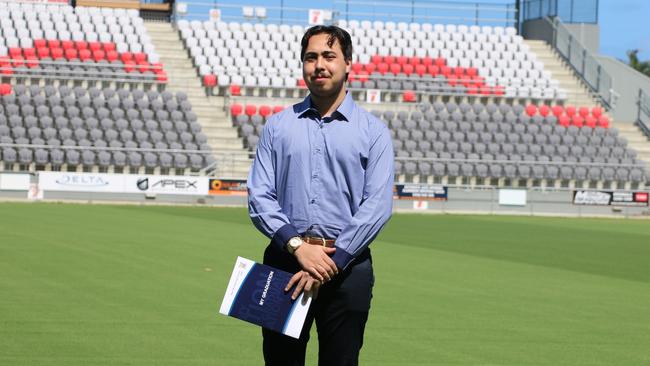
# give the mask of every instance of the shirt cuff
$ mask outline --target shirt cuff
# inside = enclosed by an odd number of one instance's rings
[[[354,260],[354,257],[349,253],[339,247],[336,247],[336,251],[335,252],[331,258],[339,269],[341,271],[345,270],[350,263]]]
[[[292,237],[300,236],[297,231],[295,227],[291,224],[286,224],[276,231],[275,235],[273,237],[273,243],[281,250],[286,250],[286,244]]]

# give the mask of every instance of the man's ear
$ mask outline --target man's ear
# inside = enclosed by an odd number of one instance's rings
[[[353,59],[349,59],[347,60],[346,61],[346,74],[349,74],[351,72],[352,60]]]

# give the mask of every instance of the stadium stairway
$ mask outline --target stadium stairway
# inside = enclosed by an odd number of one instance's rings
[[[544,68],[552,73],[552,77],[558,80],[561,88],[567,91],[567,99],[564,104],[578,106],[591,106],[599,104],[591,97],[587,88],[573,73],[556,52],[545,41],[535,40],[524,40],[524,43],[530,47],[530,51],[536,54],[538,60],[544,63]]]
[[[645,162],[647,167],[650,167],[650,141],[639,128],[639,127],[632,123],[624,122],[618,122],[615,126],[619,131],[619,135],[626,138],[628,141],[628,146],[633,149],[638,153],[637,157]]]
[[[170,23],[158,22],[145,22],[145,27],[165,66],[168,77],[167,88],[173,91],[182,91],[186,93],[194,111],[211,146],[217,163],[215,173],[222,177],[241,178],[246,177],[251,161],[236,130],[233,126],[224,109],[224,97],[208,97],[197,74],[196,69],[183,46],[178,33]]]

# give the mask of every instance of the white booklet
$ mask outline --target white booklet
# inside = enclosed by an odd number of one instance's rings
[[[295,338],[299,338],[311,301],[311,296],[304,296],[304,292],[295,300],[291,299],[292,291],[287,292],[283,291],[293,274],[244,258],[238,257],[236,262],[220,308],[220,313],[226,315],[234,317]]]

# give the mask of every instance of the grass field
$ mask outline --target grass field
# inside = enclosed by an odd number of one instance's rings
[[[373,306],[361,358],[361,365],[650,365],[650,225],[649,221],[481,216],[396,215],[372,245],[376,278]],[[217,313],[236,255],[259,260],[267,240],[252,227],[244,209],[0,203],[0,365],[261,365],[260,329]],[[309,350],[308,365],[315,365],[315,339]]]

